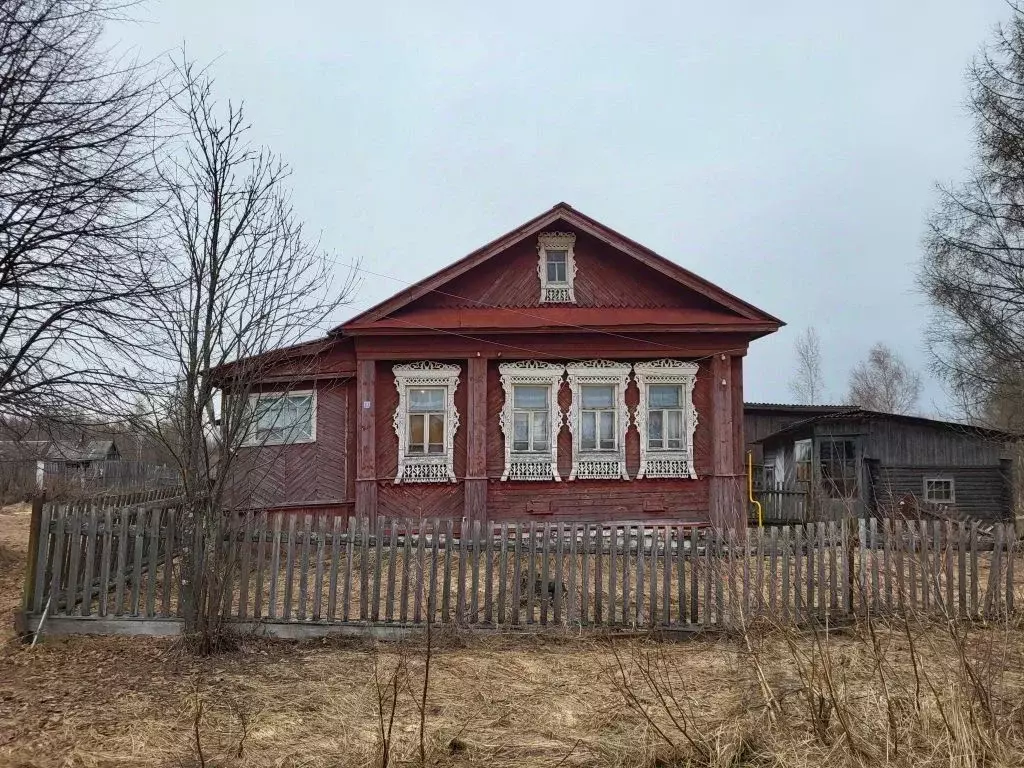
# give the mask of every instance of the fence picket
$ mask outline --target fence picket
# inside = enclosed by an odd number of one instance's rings
[[[438,608],[437,595],[437,586],[438,564],[441,530],[439,518],[434,517],[431,535],[431,568],[427,602],[427,621],[431,623],[435,621],[435,612]]]
[[[328,585],[327,622],[334,622],[337,617],[337,607],[338,581],[340,568],[341,548],[341,539],[342,517],[338,514],[330,515],[331,522],[331,549]],[[350,528],[348,532],[350,538],[352,532]]]
[[[98,506],[90,505],[88,509],[86,522],[87,528],[85,544],[85,557],[83,573],[83,591],[80,614],[88,617],[92,612],[92,603],[95,592],[96,574],[96,565],[95,561],[98,533]]]
[[[159,508],[149,509],[150,520],[149,529],[149,544],[145,609],[145,615],[152,618],[155,614],[155,607],[160,535],[161,512]],[[92,574],[91,568],[87,568],[86,581],[91,591]]]
[[[999,524],[1004,531],[1003,539],[1006,550],[1006,569],[1005,588],[1006,592],[1005,597],[1005,609],[1007,617],[1011,616],[1014,610],[1014,556],[1015,530],[1013,524]]]
[[[103,510],[103,538],[99,582],[99,597],[97,613],[98,617],[105,618],[108,614],[108,600],[110,589],[110,575],[112,561],[113,535],[113,511],[108,507]],[[40,580],[45,569],[41,564],[36,578]],[[44,509],[44,523],[48,520],[48,510]],[[41,587],[37,592],[37,600],[41,599]],[[44,541],[45,537],[40,537],[40,543]]]
[[[500,526],[500,533],[501,539],[500,543],[498,587],[498,602],[497,621],[498,625],[505,625],[506,621],[506,600],[507,594],[506,590],[507,570],[508,540],[508,523],[502,522]]]
[[[466,605],[465,582],[468,549],[467,540],[471,528],[468,520],[463,520],[460,533],[459,544],[458,578],[456,586],[456,613],[455,622],[460,626],[466,624]]]
[[[398,558],[398,529],[397,518],[392,518],[390,523],[389,542],[387,557],[388,562],[387,571],[385,602],[385,621],[390,622],[394,620],[394,606],[396,567],[396,562]]]
[[[590,573],[591,524],[584,522],[582,532],[581,587],[578,615],[581,625],[588,625],[590,616],[589,609],[590,593],[589,595]]]
[[[480,520],[474,520],[472,528],[471,549],[471,584],[470,607],[470,623],[476,624],[479,620],[479,591],[481,532]]]
[[[511,616],[511,624],[515,626],[519,625],[519,619],[520,605],[522,597],[521,592],[521,550],[522,526],[520,522],[515,522],[512,527],[514,532],[513,555],[512,593]]]
[[[616,593],[617,571],[618,527],[613,524],[610,528],[610,550],[608,572],[608,588],[607,621],[607,625],[613,625],[616,620]]]
[[[576,600],[577,594],[576,590],[577,572],[577,523],[571,523],[569,527],[569,567],[567,601],[567,621],[570,626],[575,625],[577,619]]]
[[[350,604],[354,571],[355,541],[359,534],[359,523],[354,516],[348,516],[347,535],[345,554],[345,566],[342,584],[342,621],[347,623],[350,619]]]
[[[563,580],[563,557],[565,528],[563,523],[557,523],[554,528],[556,538],[554,543],[555,547],[552,599],[552,619],[554,624],[558,625],[562,624],[562,594],[564,585]]]
[[[630,560],[633,538],[633,526],[624,526],[623,533],[623,543],[622,558],[623,572],[622,595],[622,608],[621,617],[623,626],[629,623],[631,588],[631,575]]]
[[[444,577],[442,589],[442,621],[447,624],[450,620],[451,564],[452,551],[453,543],[452,543],[454,523],[452,519],[448,519],[446,523],[444,555]]]
[[[483,621],[489,625],[493,625],[493,570],[494,528],[492,524],[485,520],[483,525],[484,545],[484,614]]]
[[[410,580],[412,564],[412,535],[413,525],[412,520],[407,518],[405,522],[403,556],[403,570],[401,584],[401,591],[399,617],[402,623],[407,623],[409,615]]]
[[[540,624],[545,627],[548,622],[548,613],[550,605],[550,592],[549,588],[550,580],[549,566],[550,544],[550,524],[546,522],[542,525],[541,558],[540,606]]]
[[[604,592],[603,569],[604,558],[603,554],[604,546],[604,523],[598,523],[595,527],[595,567],[594,586],[594,608],[593,621],[595,625],[601,625],[604,617],[603,612],[603,596]]]
[[[286,621],[291,619],[293,609],[294,585],[294,566],[297,553],[297,520],[295,514],[289,514],[285,561],[283,617]]]
[[[82,547],[82,537],[81,533],[83,512],[88,508],[88,503],[79,503],[71,506],[70,514],[65,526],[66,545],[68,549],[68,562],[65,579],[64,608],[63,614],[70,615],[74,614],[79,592],[78,585],[80,573],[80,562]]]
[[[143,561],[145,538],[147,509],[140,507],[135,507],[135,528],[133,559],[133,566],[131,584],[131,614],[137,617],[140,613],[140,594],[143,566]]]
[[[414,545],[416,554],[417,564],[415,572],[416,578],[415,582],[413,620],[415,624],[421,624],[426,565],[425,560],[426,555],[424,534],[427,526],[427,518],[419,517]]]
[[[296,612],[296,617],[300,620],[305,620],[310,616],[308,602],[309,593],[308,588],[310,563],[312,527],[312,515],[306,514],[303,518],[303,525],[301,533],[301,545],[299,563],[299,602]]]
[[[376,525],[374,533],[374,541],[375,547],[373,585],[371,610],[370,619],[375,622],[380,619],[380,605],[382,589],[382,568],[384,535],[386,521],[382,515],[377,517]]]
[[[313,621],[320,621],[322,617],[323,601],[324,570],[325,566],[327,529],[326,520],[323,514],[317,514],[314,518],[314,528],[316,544],[316,549],[312,615]]]

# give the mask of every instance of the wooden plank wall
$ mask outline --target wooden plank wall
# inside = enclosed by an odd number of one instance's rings
[[[361,519],[322,515],[251,512],[225,520],[224,538],[232,567],[224,603],[231,617],[241,621],[267,620],[314,624],[350,623],[420,626],[426,622],[485,627],[737,628],[753,622],[792,624],[843,620],[852,616],[927,616],[970,620],[1013,615],[1020,601],[1021,548],[1010,525],[997,525],[989,535],[973,524],[944,521],[859,521],[859,527],[830,523],[724,532],[670,522],[626,521],[615,523],[472,521],[460,524],[440,519]],[[36,617],[49,605],[49,615],[79,619],[178,619],[181,588],[177,508],[162,503],[113,509],[96,505],[48,505],[43,508],[27,614]]]

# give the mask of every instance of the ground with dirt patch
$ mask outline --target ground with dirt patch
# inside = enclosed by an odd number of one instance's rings
[[[978,629],[962,636],[937,625],[853,630],[840,635],[770,633],[723,639],[706,638],[675,644],[518,636],[486,639],[435,635],[423,728],[423,755],[429,765],[588,766],[725,765],[1020,765],[1024,711],[1024,633],[1012,627]],[[171,641],[131,638],[53,638],[31,649],[15,640],[11,626],[19,602],[28,526],[27,507],[0,510],[0,618],[4,631],[0,659],[0,765],[37,766],[343,766],[381,765],[386,742],[391,764],[420,764],[420,729],[426,650],[425,644],[293,643],[247,639],[238,653],[202,660],[185,655]]]

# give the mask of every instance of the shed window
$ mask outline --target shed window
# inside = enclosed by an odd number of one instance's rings
[[[821,486],[825,493],[832,498],[856,498],[858,494],[856,455],[856,445],[853,439],[826,439],[820,443]]]
[[[250,396],[250,405],[252,417],[250,435],[245,441],[245,445],[274,445],[311,442],[315,439],[315,398],[312,392],[276,394],[265,393]]]
[[[951,504],[955,502],[955,491],[954,480],[951,478],[926,478],[924,481],[924,497],[926,502],[940,504]]]

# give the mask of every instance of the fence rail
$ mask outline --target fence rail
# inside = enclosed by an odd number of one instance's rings
[[[975,524],[946,521],[864,521],[845,526],[835,522],[727,532],[667,523],[460,523],[449,520],[345,519],[335,516],[251,512],[227,519],[223,536],[230,576],[224,595],[224,612],[237,622],[306,625],[421,626],[428,622],[473,627],[733,628],[759,619],[790,624],[842,620],[853,615],[932,615],[963,619],[994,618],[1012,615],[1019,601],[1020,547],[1010,525],[996,525],[988,535]],[[86,622],[97,619],[179,620],[182,612],[181,514],[174,498],[122,506],[91,504],[47,505],[40,513],[35,555],[26,584],[24,612],[29,624],[47,609],[51,617]]]

